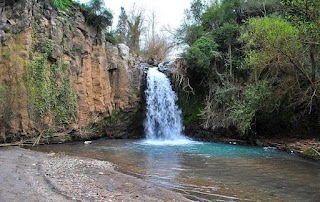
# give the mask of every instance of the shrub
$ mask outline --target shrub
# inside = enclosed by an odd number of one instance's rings
[[[73,5],[73,1],[71,0],[52,0],[53,5],[58,9],[61,10],[65,10],[69,8]]]
[[[244,97],[240,100],[235,101],[235,103],[231,108],[230,116],[237,124],[240,130],[244,132],[249,130],[250,128],[251,130],[251,125],[255,116],[257,111],[262,110],[263,110],[265,103],[271,103],[267,101],[271,94],[271,90],[269,84],[265,81],[261,81],[255,84],[251,84],[247,85],[247,88],[244,93]]]
[[[316,150],[316,149],[309,147],[310,148],[305,148],[302,152],[303,155],[308,158],[315,160],[320,160],[320,155],[319,151]]]
[[[108,42],[112,43],[113,45],[117,44],[117,41],[113,33],[111,32],[106,32],[105,35],[105,40]]]

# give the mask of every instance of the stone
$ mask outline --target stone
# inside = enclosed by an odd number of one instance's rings
[[[128,60],[130,55],[129,54],[129,47],[122,43],[118,44],[118,47],[121,58],[125,60]]]
[[[16,23],[13,19],[10,19],[6,21],[11,25],[16,25]]]

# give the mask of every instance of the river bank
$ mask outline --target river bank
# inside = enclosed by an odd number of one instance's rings
[[[172,192],[131,176],[123,174],[114,170],[114,165],[108,162],[82,158],[76,157],[69,157],[61,153],[57,154],[53,153],[46,154],[16,147],[0,148],[0,188],[0,201],[101,201],[189,201],[180,194]]]

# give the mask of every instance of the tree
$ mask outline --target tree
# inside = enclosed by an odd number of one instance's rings
[[[198,69],[197,71],[201,72],[209,69],[211,61],[215,58],[219,56],[219,54],[217,50],[218,45],[209,37],[201,36],[203,37],[199,38],[187,52],[186,55],[186,59],[191,63]]]
[[[174,37],[175,39],[175,43],[178,45],[185,45],[192,46],[193,43],[202,36],[203,36],[204,32],[202,26],[200,25],[191,24],[191,25],[184,23],[177,29]]]
[[[113,17],[111,13],[108,9],[105,8],[104,4],[104,0],[92,0],[87,4],[82,4],[81,9],[84,14],[85,18],[86,18],[86,22],[93,26],[97,29],[97,33],[99,34],[102,30],[106,29],[107,27],[112,25],[112,21]]]
[[[171,43],[168,37],[169,36],[167,36],[163,34],[159,34],[157,31],[157,16],[155,11],[152,11],[147,17],[146,21],[148,25],[146,29],[144,40],[145,39],[144,43],[143,54],[143,55],[147,61],[151,64],[156,65],[159,63],[164,61],[168,56],[170,52],[173,47],[173,43]]]
[[[146,45],[144,49],[144,53],[143,55],[150,64],[156,65],[161,62],[162,62],[167,59],[168,56],[173,47],[173,44],[169,42],[169,39],[164,35],[162,35],[156,34],[151,40],[146,42]]]
[[[215,1],[203,14],[201,23],[205,31],[213,30],[219,27],[222,23],[222,15],[223,13],[220,8],[221,4],[217,1]]]
[[[128,17],[124,8],[125,7],[121,7],[121,11],[119,17],[116,31],[117,37],[119,42],[123,43],[127,43],[126,41],[127,27],[127,23]]]
[[[149,29],[147,29],[147,40],[152,43],[156,42],[155,41],[156,35],[156,24],[158,23],[157,20],[156,12],[152,10],[151,15],[147,16],[148,18],[148,25]],[[150,28],[151,26],[151,30]]]
[[[309,37],[302,34],[300,26],[293,26],[290,22],[285,19],[267,17],[269,18],[249,19],[247,29],[242,36],[246,41],[249,50],[246,57],[246,64],[253,69],[253,81],[266,80],[272,85],[274,97],[277,98],[280,103],[284,100],[288,100],[290,104],[289,107],[297,108],[308,113],[314,113],[318,118],[319,114],[318,108],[319,102],[317,98],[319,95],[319,75],[313,64],[311,55],[309,60],[306,53],[311,52],[313,44],[305,45],[304,40]]]
[[[140,39],[141,35],[144,30],[144,10],[141,8],[136,8],[138,7],[134,4],[132,7],[131,11],[128,14],[127,23],[128,27],[127,40],[128,44],[127,44],[132,51],[133,52],[137,54],[139,54],[140,50]]]
[[[196,24],[200,24],[201,22],[201,17],[206,7],[205,2],[204,4],[203,0],[192,0],[190,7],[190,9],[187,9],[185,12],[188,20],[195,23]]]
[[[203,28],[201,24],[202,16],[207,6],[203,0],[192,0],[191,5],[190,3],[190,8],[185,10],[185,18],[183,22],[179,28],[177,29],[175,35],[174,33],[175,43],[178,45],[186,45],[190,46],[198,39],[203,35]]]
[[[242,24],[248,19],[254,17],[260,17],[267,16],[280,10],[280,0],[267,0],[269,1],[263,0],[224,0],[220,1],[216,1],[206,10],[202,16],[202,24],[205,30],[210,31],[208,30],[213,30],[221,26],[225,23],[236,24]]]
[[[307,58],[309,58],[308,62],[311,67],[311,72],[310,79],[313,86],[313,91],[315,91],[317,77],[319,76],[317,70],[319,66],[319,61],[320,41],[320,2],[317,0],[304,1],[302,0],[284,0],[282,1],[287,10],[288,10],[287,19],[295,25],[299,29],[300,33],[299,39],[302,44],[305,48],[305,50],[308,54]]]
[[[92,12],[98,15],[98,14],[103,11],[102,10],[106,9],[104,7],[104,1],[102,0],[91,0],[89,3],[89,7],[91,8]]]
[[[224,53],[225,53],[226,63],[225,61],[225,66],[227,66],[229,70],[229,75],[233,80],[233,73],[234,65],[236,58],[236,47],[239,47],[239,43],[236,39],[240,36],[240,26],[234,23],[224,23],[221,27],[217,28],[214,32],[214,35],[217,42],[221,48],[219,50]]]

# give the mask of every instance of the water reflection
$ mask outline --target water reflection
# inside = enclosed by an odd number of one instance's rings
[[[164,185],[171,186],[171,181],[175,181],[175,180],[179,174],[181,169],[181,165],[179,155],[175,150],[175,148],[170,146],[169,147],[163,146],[152,146],[156,148],[150,149],[151,146],[137,145],[136,148],[141,152],[144,159],[143,161],[142,168],[146,173],[145,177],[148,181],[155,182],[158,184],[162,184]]]

